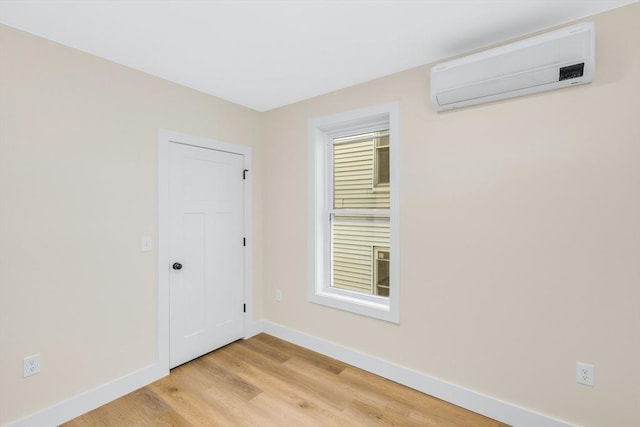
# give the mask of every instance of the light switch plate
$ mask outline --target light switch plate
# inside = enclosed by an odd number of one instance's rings
[[[149,252],[153,250],[152,240],[151,236],[143,236],[141,239],[141,252]]]

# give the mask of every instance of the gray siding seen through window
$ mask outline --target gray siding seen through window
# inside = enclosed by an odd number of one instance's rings
[[[384,248],[388,254],[390,232],[388,215],[382,213],[389,209],[389,186],[375,187],[376,173],[374,168],[380,165],[388,172],[388,155],[376,159],[376,147],[388,144],[388,131],[381,131],[334,140],[334,167],[333,171],[334,189],[334,215],[332,219],[332,282],[334,287],[374,295],[379,288],[374,285],[375,271],[374,248]],[[368,215],[341,213],[342,209],[382,210],[381,214]],[[388,296],[387,289],[381,295]]]

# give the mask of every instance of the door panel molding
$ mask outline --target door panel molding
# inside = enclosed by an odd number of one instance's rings
[[[244,324],[243,339],[254,335],[253,303],[252,254],[252,185],[251,172],[252,168],[251,147],[167,130],[159,129],[158,134],[158,247],[157,323],[157,360],[158,364],[168,370],[170,365],[170,311],[169,284],[170,272],[169,235],[170,216],[169,201],[169,147],[171,143],[175,143],[238,154],[243,156],[243,168],[249,172],[245,174],[244,186],[243,215],[244,236],[247,242],[244,248],[244,301],[246,308],[244,315]]]

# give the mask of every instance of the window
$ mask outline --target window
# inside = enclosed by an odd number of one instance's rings
[[[309,124],[310,174],[310,220],[309,299],[313,302],[393,322],[399,322],[399,266],[398,163],[398,103],[311,120]]]

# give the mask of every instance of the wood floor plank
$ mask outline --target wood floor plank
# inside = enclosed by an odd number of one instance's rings
[[[316,378],[323,388],[325,393],[334,393],[343,403],[345,410],[353,417],[364,420],[370,425],[378,425],[381,420],[388,425],[397,425],[408,418],[411,408],[406,406],[391,404],[387,394],[383,395],[365,388],[361,388],[339,375],[331,374],[306,363],[305,359],[297,358],[292,358],[284,364],[290,368],[298,375],[306,375]]]
[[[199,400],[212,411],[210,417],[212,421],[221,425],[236,426],[240,425],[247,426],[259,426],[264,425],[265,414],[261,411],[255,408],[247,412],[247,401],[241,391],[232,389],[228,384],[217,382],[215,378],[210,377],[197,366],[190,366],[182,371],[180,376],[175,380],[175,384],[184,392],[189,394],[191,398]]]
[[[338,375],[348,365],[335,359],[329,357],[306,349],[288,342],[266,334],[260,334],[248,341],[253,345],[259,343],[263,344],[266,346],[276,348],[292,357],[300,357],[304,359],[309,363]]]
[[[262,393],[262,389],[238,376],[224,366],[220,366],[217,358],[208,357],[203,357],[193,361],[193,366],[197,368],[200,373],[209,381],[213,381],[216,385],[224,387],[230,392],[247,401]]]
[[[409,419],[422,419],[424,423],[418,425],[433,426],[486,427],[504,426],[504,425],[481,415],[470,412],[431,396],[427,399],[423,393],[410,388],[401,386],[386,379],[354,367],[348,367],[339,375],[359,389],[380,396],[386,396],[392,389],[394,393],[393,403],[395,407],[406,407],[413,414]]]
[[[169,405],[182,415],[188,426],[232,426],[233,422],[224,416],[216,405],[212,405],[204,399],[187,388],[182,386],[181,381],[190,379],[188,375],[182,376],[178,373],[173,372],[170,377],[172,381],[158,381],[148,386],[149,389],[159,396]]]
[[[72,421],[71,425],[81,427],[108,427],[116,425],[147,426],[165,425],[176,426],[186,426],[191,425],[175,409],[168,405],[164,404],[161,399],[150,390],[145,387],[129,394],[125,398],[119,399],[101,407]],[[135,407],[136,411],[131,411],[131,407]]]
[[[225,354],[228,349],[221,349],[217,355],[218,360],[227,360],[229,368],[245,379],[259,382],[265,393],[259,396],[261,400],[276,400],[283,404],[283,414],[299,414],[303,416],[308,424],[314,421],[322,421],[324,425],[345,425],[346,420],[342,415],[343,406],[338,406],[333,402],[326,401],[323,396],[308,384],[299,376],[289,370],[283,364],[271,363],[265,366],[265,362],[259,354],[249,353],[243,355],[237,354],[237,349],[233,349],[233,354]]]
[[[264,427],[277,426],[326,427],[412,426],[421,427],[509,427],[504,424],[463,409],[328,357],[265,334],[261,334],[248,340],[236,342],[172,370],[169,376],[66,423],[63,427],[130,426],[220,427],[249,426]]]
[[[291,371],[281,363],[279,363],[262,354],[254,348],[249,346],[242,346],[233,350],[237,353],[239,357],[244,359],[263,370],[271,376],[279,379],[283,382],[296,386],[299,391],[307,396],[314,396],[306,405],[309,406],[319,403],[342,409],[343,401],[340,396],[333,393],[327,393],[325,388],[314,378],[304,375],[292,375]]]

